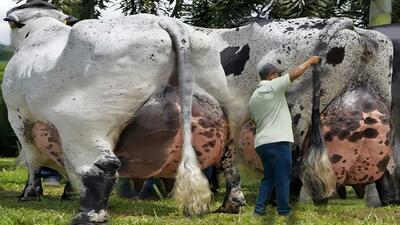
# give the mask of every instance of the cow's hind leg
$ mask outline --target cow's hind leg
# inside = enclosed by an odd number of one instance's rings
[[[36,147],[33,142],[31,134],[31,129],[33,126],[35,121],[28,112],[20,108],[16,109],[9,107],[8,110],[8,117],[11,125],[21,145],[21,149],[20,156],[25,163],[28,168],[29,172],[28,176],[28,180],[23,191],[19,197],[21,201],[36,200],[40,200],[43,194],[42,184],[41,186],[40,168],[43,164],[43,158],[40,152]]]
[[[35,199],[39,201],[40,201],[43,195],[43,191],[41,182],[40,169],[41,168],[36,168],[30,169],[29,167],[28,179],[25,186],[23,191],[19,197],[20,201],[27,201]]]
[[[395,185],[395,181],[393,180],[393,176],[391,176],[387,170],[386,170],[384,174],[380,179],[375,182],[377,191],[378,191],[379,197],[383,206],[385,206],[391,204],[396,204],[396,205],[400,204],[400,200],[397,197],[397,195]]]
[[[106,224],[107,218],[107,202],[115,182],[115,174],[120,165],[120,161],[112,152],[113,146],[113,142],[105,138],[101,138],[101,134],[87,137],[83,135],[78,137],[71,135],[72,136],[67,135],[63,136],[63,147],[66,158],[66,164],[69,169],[68,172],[71,173],[71,169],[80,179],[80,211],[73,219],[71,223],[72,225],[91,224]],[[95,140],[89,141],[95,136]],[[63,134],[62,130],[60,133]]]
[[[363,199],[365,195],[365,192],[366,186],[362,184],[358,184],[356,185],[352,185],[354,192],[355,190],[356,195],[359,199]]]
[[[226,183],[226,191],[224,199],[222,205],[216,212],[230,213],[239,213],[240,207],[246,205],[246,201],[241,189],[241,181],[239,171],[236,165],[234,165],[233,152],[234,145],[232,140],[231,140],[223,154],[220,165],[218,169],[223,171],[225,177]]]
[[[72,195],[73,191],[72,186],[70,181],[67,181],[65,185],[63,193],[61,197],[61,201],[65,201],[72,200]]]
[[[342,199],[346,199],[347,197],[346,186],[344,185],[340,185],[336,187],[336,191],[340,198]]]

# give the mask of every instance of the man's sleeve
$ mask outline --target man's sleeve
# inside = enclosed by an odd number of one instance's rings
[[[291,84],[291,81],[288,73],[287,73],[282,76],[272,80],[272,86],[275,91],[279,91],[286,92]]]

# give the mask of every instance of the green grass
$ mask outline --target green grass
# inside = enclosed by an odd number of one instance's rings
[[[247,168],[242,168],[243,189],[247,198],[248,206],[244,207],[241,213],[237,215],[223,214],[209,214],[198,217],[186,218],[180,215],[175,204],[172,200],[153,200],[143,201],[118,198],[113,191],[109,204],[110,224],[154,224],[159,225],[182,224],[202,224],[206,225],[231,224],[245,225],[250,224],[313,224],[317,225],[330,224],[372,225],[379,224],[400,224],[400,207],[367,208],[362,200],[355,199],[354,193],[348,192],[349,200],[330,200],[328,207],[324,208],[315,207],[311,204],[300,204],[295,207],[293,216],[288,219],[277,216],[272,207],[268,209],[269,216],[262,218],[253,218],[252,214],[260,176]],[[80,203],[76,197],[73,201],[63,202],[58,200],[63,191],[63,187],[44,187],[44,199],[40,202],[18,202],[17,197],[24,186],[27,175],[26,169],[14,166],[14,159],[8,158],[0,158],[0,225],[11,225],[28,225],[34,224],[42,225],[67,224],[78,209]],[[221,203],[224,191],[222,188],[211,208],[215,210]]]
[[[6,66],[8,62],[9,61],[4,61],[0,60],[0,83],[1,83],[3,76],[4,71]]]

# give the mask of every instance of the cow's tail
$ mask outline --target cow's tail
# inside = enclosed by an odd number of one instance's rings
[[[321,64],[314,66],[312,71],[313,77],[313,93],[312,108],[311,129],[305,157],[302,161],[303,182],[306,189],[311,195],[313,198],[314,202],[318,202],[328,197],[335,190],[336,180],[329,158],[328,151],[323,141],[320,114],[320,90],[321,82],[320,77],[322,73]],[[328,20],[328,24],[319,36],[319,41],[316,47],[314,54],[323,57],[326,53],[326,49],[331,38],[339,31],[343,29],[354,29],[352,22],[348,20],[344,20],[335,18]]]
[[[190,53],[189,34],[183,23],[173,19],[164,19],[159,22],[159,25],[168,32],[172,41],[177,57],[177,67],[179,83],[179,92],[181,109],[181,113],[183,129],[183,146],[181,163],[178,168],[174,190],[174,197],[185,215],[197,215],[205,212],[208,210],[211,203],[212,197],[208,182],[201,170],[191,143],[191,116],[193,85],[193,73],[191,64]]]

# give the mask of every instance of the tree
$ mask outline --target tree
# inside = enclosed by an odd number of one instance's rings
[[[72,15],[80,19],[95,19],[99,17],[100,13],[98,9],[105,9],[107,8],[106,4],[110,2],[110,0],[50,0],[52,1],[46,0],[41,0],[47,2],[48,2],[52,4],[63,11],[65,13],[69,15]],[[18,4],[24,0],[15,0]],[[26,0],[27,4],[28,3],[34,0]]]
[[[392,3],[392,23],[400,23],[400,1],[398,0],[393,0]]]
[[[135,14],[144,13],[157,14],[157,5],[159,1],[160,0],[122,0],[120,3],[120,7],[125,15],[131,15]]]
[[[188,18],[188,22],[196,26],[208,27],[217,28],[227,27],[231,27],[240,22],[245,18],[249,18],[255,12],[256,8],[261,5],[265,5],[270,1],[262,0],[193,0],[192,4],[186,7],[191,14],[192,15]]]
[[[334,7],[335,12],[335,16],[340,17],[346,17],[351,18],[356,26],[361,27],[367,27],[368,23],[370,0],[338,0]]]
[[[180,18],[184,9],[185,4],[184,1],[186,0],[120,0],[120,7],[125,15],[131,15],[141,13],[148,13],[157,15],[168,16],[178,18]]]
[[[65,13],[69,15],[71,15],[78,18],[80,16],[79,14],[80,10],[79,9],[79,5],[81,4],[81,0],[52,0],[51,3],[52,4],[63,11]]]
[[[328,18],[334,15],[334,11],[333,10],[335,5],[333,0],[281,0],[279,1],[275,0],[272,4],[272,9],[269,17],[276,18],[282,18],[287,19],[303,17],[313,17]]]
[[[96,19],[100,16],[100,12],[99,11],[96,7],[97,7],[100,9],[106,9],[107,7],[105,4],[110,2],[110,0],[80,0],[79,15],[79,19]]]

